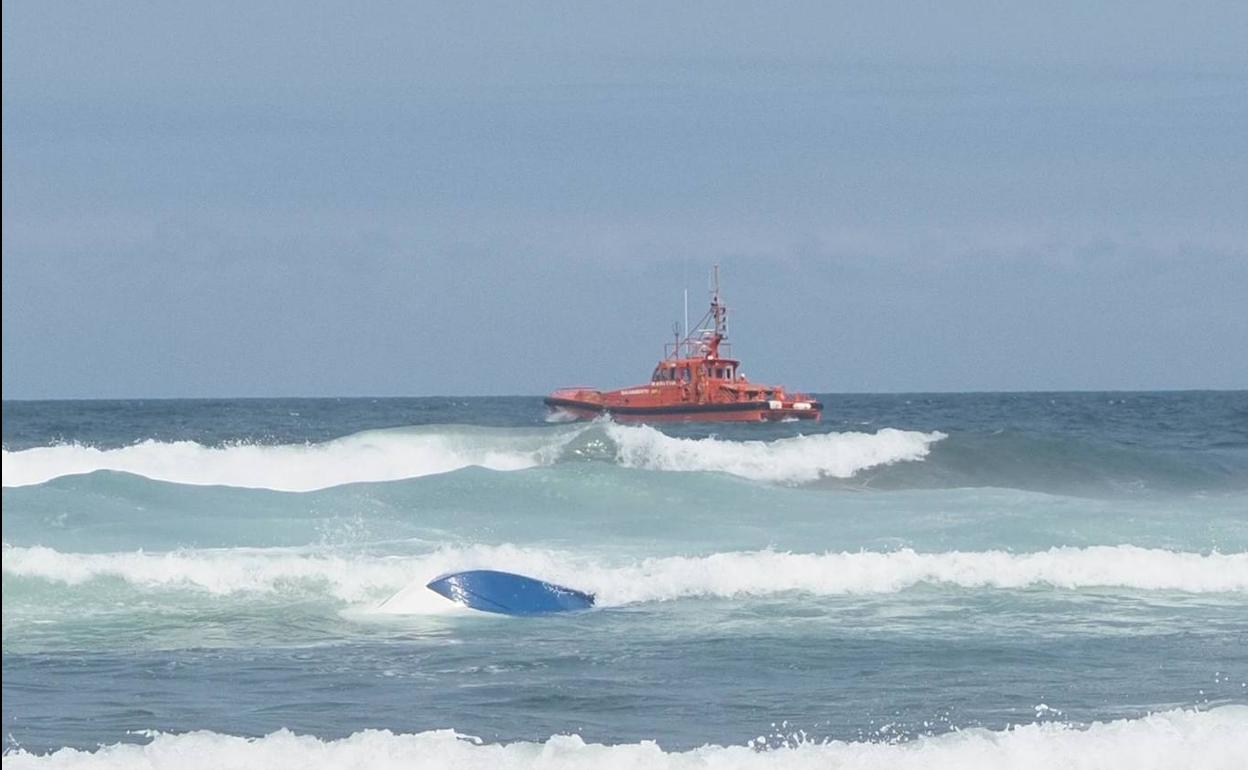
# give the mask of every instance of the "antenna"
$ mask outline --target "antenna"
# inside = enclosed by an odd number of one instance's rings
[[[687,339],[689,335],[688,305],[688,290],[687,287],[684,291],[684,337]]]
[[[711,315],[714,325],[715,334],[721,339],[726,338],[727,334],[726,308],[721,301],[720,297],[719,276],[719,264],[717,263],[713,266],[711,293],[712,297],[711,304]]]

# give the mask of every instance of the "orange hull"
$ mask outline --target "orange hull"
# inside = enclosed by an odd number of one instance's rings
[[[692,402],[684,400],[678,393],[666,393],[656,388],[640,387],[604,393],[589,389],[572,389],[557,391],[545,399],[545,404],[553,411],[561,411],[578,419],[592,419],[606,414],[620,422],[755,422],[793,420],[820,420],[823,404],[805,397],[794,397],[778,393],[781,398]]]
[[[766,402],[760,402],[720,405],[696,405],[676,407],[621,407],[613,408],[583,402],[547,397],[544,403],[554,411],[562,411],[578,419],[587,420],[606,415],[619,422],[756,422],[794,420],[820,420],[822,407],[817,401],[806,409],[798,410],[790,407],[773,408]]]

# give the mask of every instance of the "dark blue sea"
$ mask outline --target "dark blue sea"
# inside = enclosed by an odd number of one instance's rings
[[[40,767],[776,767],[1248,767],[1248,392],[824,395],[823,423],[661,426],[550,422],[538,397],[3,402],[3,717],[5,768]],[[595,610],[521,619],[468,610],[424,588],[438,574],[477,567],[517,572],[596,594]]]

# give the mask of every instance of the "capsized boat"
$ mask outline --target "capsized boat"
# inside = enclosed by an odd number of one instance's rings
[[[666,344],[664,357],[657,365],[648,383],[611,391],[602,391],[587,387],[572,387],[556,390],[543,401],[554,412],[578,419],[591,419],[607,413],[619,421],[649,422],[666,421],[733,421],[820,420],[823,405],[809,395],[789,392],[781,385],[767,385],[751,382],[740,372],[740,361],[731,357],[727,336],[727,308],[721,300],[716,265],[710,308],[694,330]]]
[[[427,584],[427,588],[459,604],[482,611],[510,615],[538,615],[590,609],[596,602],[593,594],[517,574],[493,570],[470,570],[440,576]]]

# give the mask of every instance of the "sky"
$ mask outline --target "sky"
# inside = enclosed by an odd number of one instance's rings
[[[571,383],[618,387],[646,380],[682,310],[682,290],[703,310],[709,267],[720,263],[734,351],[749,378],[817,392],[1248,388],[1248,2],[1103,2],[521,3],[55,3],[9,0],[3,4],[3,398],[68,398],[540,394]]]

